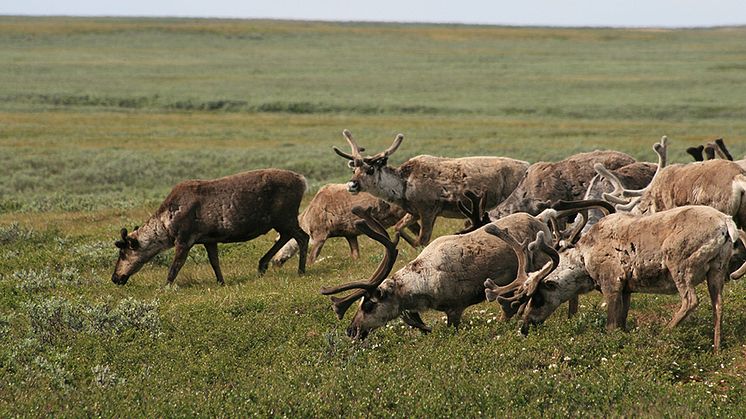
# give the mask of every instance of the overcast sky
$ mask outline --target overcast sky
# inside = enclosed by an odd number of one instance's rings
[[[736,25],[746,24],[746,0],[474,0],[370,0],[366,1],[348,0],[0,0],[0,15],[69,15],[92,16],[166,16],[189,17],[266,18],[313,20],[436,22],[520,25],[582,26],[640,26],[673,27]]]

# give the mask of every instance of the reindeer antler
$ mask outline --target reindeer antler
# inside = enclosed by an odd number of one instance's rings
[[[716,153],[716,151],[719,151],[718,146],[713,143],[708,143],[708,144],[704,146],[704,151],[706,158],[706,160],[711,160],[715,159]]]
[[[485,193],[483,192],[478,195],[469,189],[465,194],[466,198],[471,202],[471,209],[468,208],[462,199],[457,203],[459,210],[471,221],[471,225],[455,233],[456,234],[465,234],[476,230],[490,222],[489,216],[485,209],[486,204]]]
[[[488,301],[495,301],[498,295],[517,290],[528,278],[527,271],[528,257],[523,244],[519,243],[505,230],[501,229],[493,224],[491,224],[484,228],[486,232],[499,238],[505,242],[513,250],[517,257],[518,265],[515,280],[504,286],[498,286],[492,279],[488,279],[484,282],[486,297]],[[543,231],[542,234],[543,241]]]
[[[725,145],[723,138],[719,138],[715,140],[715,143],[720,151],[724,154],[724,158],[728,160],[733,161],[733,157]]]
[[[395,138],[391,146],[390,146],[385,150],[372,156],[363,158],[365,162],[370,164],[382,159],[386,159],[398,149],[404,139],[404,135],[400,132]]]
[[[625,199],[622,197],[638,197],[642,196],[644,192],[648,190],[658,176],[662,168],[666,167],[667,161],[667,136],[663,136],[659,142],[654,144],[653,148],[658,156],[658,164],[654,175],[650,182],[645,188],[637,190],[632,190],[624,188],[620,180],[601,164],[597,163],[594,167],[598,174],[609,180],[614,187],[613,193],[604,193],[603,198],[609,202],[619,204],[618,209],[629,210],[636,205],[639,199]]]
[[[391,271],[398,255],[397,247],[399,239],[399,233],[395,234],[394,240],[390,239],[388,234],[385,229],[371,214],[371,208],[364,209],[360,207],[353,207],[352,212],[364,220],[355,221],[355,227],[360,231],[383,245],[387,249],[384,257],[371,277],[366,281],[360,281],[352,282],[333,287],[324,287],[320,290],[321,294],[326,295],[336,294],[345,291],[355,289],[359,290],[346,296],[341,298],[335,297],[331,297],[333,304],[333,308],[339,319],[341,319],[352,304],[361,297],[365,296],[373,291],[384,281]]]
[[[544,222],[549,222],[555,236],[554,248],[558,250],[562,247],[561,243],[564,233],[559,231],[558,226],[559,224],[558,219],[578,214],[580,214],[582,219],[574,226],[569,235],[566,243],[570,245],[574,244],[579,238],[580,233],[588,221],[588,210],[593,209],[599,209],[606,215],[616,212],[614,206],[607,201],[594,199],[568,201],[560,200],[549,209],[545,210],[540,214],[535,217]]]
[[[513,282],[505,286],[499,287],[490,278],[484,282],[486,298],[490,301],[498,300],[504,306],[509,308],[506,312],[512,311],[518,305],[518,315],[523,311],[529,298],[535,293],[538,288],[539,283],[559,265],[559,254],[551,247],[545,243],[543,230],[537,233],[536,240],[529,245],[529,251],[537,248],[547,254],[552,259],[538,271],[528,274],[525,269],[526,253],[523,247],[505,231],[498,228],[494,225],[486,226],[485,231],[502,239],[514,250],[519,261],[519,265],[516,278]]]
[[[351,148],[351,154],[346,153],[341,150],[334,145],[333,149],[337,155],[352,161],[355,167],[361,166],[363,159],[361,152],[365,150],[365,149],[359,146],[354,139],[350,131],[345,128],[342,133],[347,141]]]
[[[686,149],[686,152],[691,155],[694,159],[696,161],[704,161],[703,151],[704,147],[703,145],[700,145],[696,147],[690,147]]]

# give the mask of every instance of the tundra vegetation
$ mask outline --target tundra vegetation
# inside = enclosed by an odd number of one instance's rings
[[[351,171],[330,149],[340,145],[340,131],[348,127],[373,152],[387,148],[398,131],[408,137],[388,164],[397,165],[418,154],[457,156],[496,155],[528,161],[557,161],[576,153],[608,148],[626,153],[640,161],[651,161],[650,144],[664,134],[670,136],[669,164],[692,161],[684,150],[723,136],[735,160],[746,154],[744,27],[703,30],[635,30],[512,28],[441,25],[364,24],[181,19],[0,18],[0,416],[168,416],[540,416],[746,416],[746,286],[742,279],[724,284],[720,353],[711,352],[713,323],[706,303],[670,332],[664,326],[680,303],[678,296],[635,294],[624,331],[605,329],[606,315],[599,292],[583,295],[577,316],[554,315],[524,338],[517,333],[517,321],[499,322],[500,306],[486,303],[468,307],[456,332],[436,310],[421,313],[433,333],[423,334],[394,319],[360,344],[344,334],[350,318],[338,321],[320,287],[368,278],[382,259],[382,245],[361,237],[359,260],[351,261],[345,240],[328,240],[323,259],[299,278],[293,266],[270,270],[259,278],[256,263],[276,239],[273,232],[249,242],[221,245],[219,255],[226,286],[217,286],[205,249],[194,247],[173,286],[164,284],[174,251],[160,253],[123,288],[110,283],[120,227],[140,224],[152,215],[174,185],[186,179],[211,179],[258,168],[277,167],[303,174],[310,183],[301,210],[323,184],[348,182]],[[432,238],[463,229],[463,220],[438,219]],[[400,243],[395,273],[419,254]],[[699,301],[708,302],[706,286],[696,288]]]

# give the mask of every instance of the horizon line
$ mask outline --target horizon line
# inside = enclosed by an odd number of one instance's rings
[[[578,25],[566,24],[514,23],[499,23],[456,21],[441,21],[425,20],[421,21],[399,20],[376,20],[323,18],[325,19],[307,18],[267,17],[242,17],[232,16],[172,15],[168,14],[158,15],[124,14],[33,14],[6,14],[0,13],[0,18],[114,18],[137,19],[182,19],[268,21],[291,22],[333,23],[352,24],[357,23],[366,24],[431,25],[471,26],[525,28],[589,29],[663,29],[668,30],[745,28],[746,23],[738,23],[703,25],[598,25],[588,24]]]

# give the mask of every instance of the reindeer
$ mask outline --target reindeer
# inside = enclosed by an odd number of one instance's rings
[[[639,190],[626,189],[622,182],[601,165],[595,165],[596,170],[615,185],[614,192],[604,194],[604,198],[618,205],[617,209],[629,211],[640,216],[685,205],[708,205],[732,217],[740,228],[746,227],[746,170],[733,161],[718,159],[685,164],[666,165],[667,138],[664,136],[660,142],[655,144],[653,148],[659,157],[659,168],[648,186]]]
[[[243,242],[267,233],[272,228],[280,233],[280,238],[260,260],[258,270],[260,274],[265,272],[273,255],[292,238],[298,242],[301,250],[298,272],[302,274],[305,270],[308,236],[298,225],[298,211],[302,197],[307,187],[306,179],[297,173],[278,169],[265,169],[245,172],[213,180],[192,180],[181,182],[174,187],[154,215],[142,226],[129,233],[124,227],[121,231],[121,239],[115,243],[120,253],[111,279],[115,284],[125,285],[131,275],[139,271],[146,262],[165,249],[175,247],[175,256],[168,273],[167,282],[172,283],[183,265],[192,246],[196,244],[204,244],[218,283],[223,284],[224,280],[220,269],[217,248],[217,243]]]
[[[528,163],[523,161],[499,157],[471,157],[452,159],[424,155],[413,157],[397,167],[387,166],[388,159],[400,146],[404,138],[402,134],[397,135],[392,145],[384,151],[372,156],[363,157],[361,153],[363,149],[357,144],[348,130],[344,130],[343,134],[351,148],[351,155],[334,147],[334,151],[340,156],[351,161],[349,165],[353,170],[353,175],[347,185],[349,192],[356,193],[364,191],[404,209],[408,214],[395,224],[395,230],[413,247],[426,245],[430,240],[435,220],[439,216],[451,218],[464,218],[458,208],[458,203],[466,190],[480,191],[485,194],[486,208],[492,208],[509,195],[525,175]],[[404,228],[419,221],[421,225],[416,240],[405,233]]]
[[[595,289],[602,291],[607,307],[607,329],[625,328],[632,292],[671,294],[679,292],[682,305],[668,324],[669,329],[675,327],[699,305],[694,287],[703,281],[707,282],[714,313],[714,349],[718,352],[721,339],[722,287],[728,276],[728,265],[736,243],[744,237],[730,217],[708,206],[684,206],[641,217],[626,213],[611,214],[603,218],[571,248],[562,253],[559,264],[553,269],[517,276],[513,283],[502,287],[486,281],[486,297],[491,301],[498,299],[503,304],[517,305],[523,320],[520,332],[527,334],[530,325],[543,322],[563,301]],[[729,276],[736,279],[746,271],[746,263]]]
[[[594,163],[602,163],[606,167],[613,170],[635,162],[634,158],[624,153],[613,151],[596,151],[576,154],[558,162],[537,162],[530,166],[525,177],[506,199],[490,212],[490,217],[494,220],[516,212],[526,212],[535,216],[560,200],[572,201],[582,199],[588,188],[590,181],[596,174],[593,169]]]
[[[320,189],[299,217],[299,223],[302,229],[310,235],[308,263],[312,264],[317,261],[322,248],[328,238],[337,237],[343,237],[348,241],[351,259],[357,259],[359,255],[359,249],[357,237],[361,234],[355,227],[355,222],[361,220],[350,210],[356,206],[372,208],[372,215],[386,228],[393,225],[407,213],[401,208],[364,192],[353,195],[348,192],[346,184],[328,184]],[[272,261],[274,265],[281,266],[298,252],[299,248],[296,240],[292,239],[275,255]]]
[[[347,331],[348,336],[357,339],[363,339],[373,330],[400,316],[408,324],[425,332],[430,331],[418,314],[423,310],[432,309],[446,313],[448,325],[458,327],[464,310],[470,306],[484,301],[484,280],[490,276],[496,281],[505,283],[514,277],[517,266],[515,255],[504,243],[480,229],[465,234],[439,237],[422,250],[419,256],[390,276],[397,254],[398,232],[392,241],[383,227],[369,216],[358,213],[366,222],[355,223],[360,230],[386,247],[385,257],[369,280],[322,288],[321,294],[330,295],[350,290],[358,290],[342,298],[332,297],[334,311],[340,320],[351,305],[362,297],[362,301]],[[540,232],[544,233],[541,240],[549,239],[549,231],[546,224],[527,214],[516,214],[498,221],[503,228],[509,228],[517,238],[534,238]],[[541,255],[536,262],[544,263]]]

